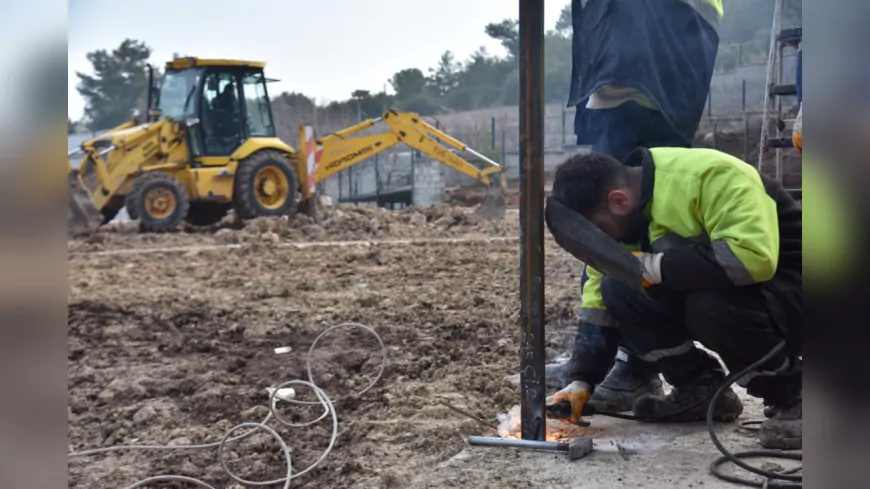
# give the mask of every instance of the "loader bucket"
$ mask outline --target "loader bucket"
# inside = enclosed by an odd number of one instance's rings
[[[75,172],[70,172],[69,176],[68,195],[68,233],[75,235],[87,234],[97,229],[103,223],[103,217],[93,204],[85,190],[80,183]]]
[[[503,186],[497,185],[490,185],[487,188],[484,200],[475,212],[479,216],[488,220],[498,220],[503,218],[506,212],[506,192]]]

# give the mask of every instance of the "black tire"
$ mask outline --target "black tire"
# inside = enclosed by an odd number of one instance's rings
[[[206,202],[191,202],[189,210],[185,220],[188,223],[194,226],[209,226],[217,223],[226,216],[232,205],[229,204]]]
[[[262,216],[278,216],[292,214],[298,192],[299,182],[296,172],[285,154],[276,150],[262,150],[241,161],[238,166],[235,177],[233,201],[235,210],[241,219],[250,219]],[[285,195],[272,206],[267,206],[259,199],[261,182],[258,182],[258,175],[263,169],[271,168],[276,172],[283,174],[286,179]]]
[[[185,187],[179,180],[168,174],[160,172],[151,172],[138,177],[133,183],[127,199],[128,214],[137,216],[140,230],[146,232],[163,232],[174,228],[180,224],[188,214],[190,204]],[[171,195],[173,204],[167,213],[157,213],[147,205],[149,195],[155,192],[161,192],[166,196]]]

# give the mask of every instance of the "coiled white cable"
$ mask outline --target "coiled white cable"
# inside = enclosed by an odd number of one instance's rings
[[[381,366],[376,376],[370,384],[355,394],[360,395],[371,389],[383,376],[386,364],[387,349],[380,335],[371,327],[357,323],[344,323],[330,327],[324,331],[314,340],[307,354],[306,365],[309,381],[299,380],[291,380],[283,383],[271,392],[269,400],[269,413],[261,423],[252,422],[242,423],[229,429],[220,441],[193,445],[120,445],[68,453],[68,458],[84,457],[114,451],[139,450],[184,450],[218,448],[218,461],[225,473],[237,483],[250,486],[266,486],[284,483],[284,489],[289,488],[291,480],[307,473],[320,464],[330,454],[338,435],[338,424],[337,415],[332,401],[323,390],[314,383],[311,366],[311,356],[319,340],[334,329],[355,327],[368,331],[377,339],[382,353]],[[284,455],[287,471],[285,477],[269,481],[250,481],[240,477],[228,468],[223,457],[224,449],[227,444],[243,439],[259,431],[264,431],[278,442]],[[330,415],[332,416],[332,433],[329,444],[320,457],[307,468],[294,474],[292,468],[290,449],[281,436],[266,424],[273,419],[286,426],[295,427],[305,427],[313,424]],[[322,404],[325,413],[315,420],[299,424],[292,423],[282,418],[276,411],[276,395],[283,389],[293,385],[301,385],[311,388],[318,401],[301,401],[287,398],[285,402],[303,405],[311,405]],[[198,479],[177,475],[160,475],[141,480],[124,489],[135,489],[158,481],[171,481],[184,482],[208,489],[217,489]],[[237,431],[246,428],[252,429],[245,433],[234,437],[230,436]]]

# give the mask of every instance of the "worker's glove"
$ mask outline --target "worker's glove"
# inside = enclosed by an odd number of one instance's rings
[[[557,403],[564,400],[568,401],[571,405],[571,414],[569,421],[576,424],[580,421],[584,407],[591,397],[591,389],[590,385],[582,381],[574,381],[565,388],[557,392],[553,397],[553,403]]]
[[[661,267],[662,253],[646,253],[634,251],[633,254],[638,258],[642,265],[643,269],[643,273],[642,286],[647,287],[658,284],[662,282]]]

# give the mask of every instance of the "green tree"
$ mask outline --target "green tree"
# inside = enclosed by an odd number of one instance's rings
[[[433,94],[437,97],[442,98],[447,96],[451,90],[455,88],[459,83],[458,79],[460,74],[461,66],[455,59],[452,51],[445,51],[442,55],[436,68],[429,68],[429,85]]]
[[[93,69],[93,76],[77,72],[80,82],[77,89],[86,102],[85,114],[90,122],[89,127],[93,130],[107,129],[132,118],[137,108],[144,108],[144,101],[148,87],[147,62],[151,54],[151,49],[142,42],[127,39],[114,51],[98,50],[87,54],[87,59],[91,62]]]
[[[425,76],[422,71],[416,68],[407,68],[396,73],[391,77],[390,84],[396,93],[395,98],[399,101],[405,100],[413,96],[422,94],[426,86],[427,81]]]
[[[561,9],[560,15],[557,21],[555,26],[555,30],[560,34],[566,36],[570,36],[572,32],[573,27],[572,16],[571,4],[569,3]]]
[[[510,64],[489,55],[485,48],[481,47],[471,55],[470,59],[464,63],[457,77],[458,83],[457,87],[453,89],[446,99],[446,103],[452,108],[460,110],[471,110],[494,105],[499,99],[499,86],[511,69]]]
[[[499,41],[507,51],[509,58],[515,60],[519,58],[519,50],[520,46],[519,37],[519,27],[518,20],[512,19],[505,19],[500,22],[487,24],[485,27],[486,34],[492,38]]]
[[[75,133],[76,129],[76,125],[68,116],[68,134],[72,134]]]
[[[546,33],[544,49],[544,98],[546,103],[561,102],[566,102],[569,88],[572,68],[572,45],[571,38],[555,30]]]
[[[434,100],[429,96],[425,94],[411,95],[408,99],[401,101],[398,105],[401,109],[414,112],[424,116],[436,115],[442,111],[442,107]]]
[[[283,92],[273,100],[273,103],[283,105],[296,112],[300,112],[307,113],[312,111],[315,105],[314,100],[301,93],[295,92]]]

